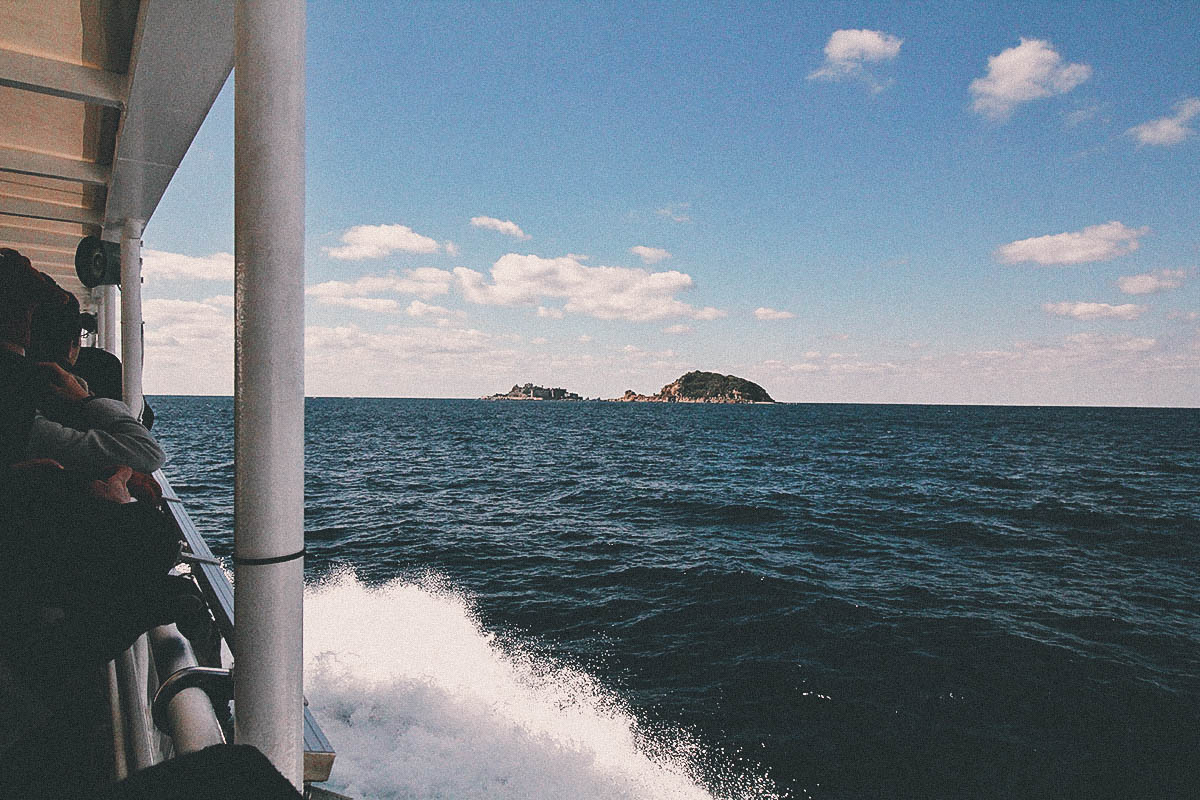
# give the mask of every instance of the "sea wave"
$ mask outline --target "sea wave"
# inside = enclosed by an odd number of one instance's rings
[[[310,586],[306,594],[306,694],[339,756],[330,787],[362,800],[402,798],[517,799],[543,798],[700,800],[782,798],[768,777],[706,749],[683,730],[665,731],[642,725],[619,695],[587,673],[513,639],[499,638],[482,627],[468,600],[435,575],[416,581],[393,580],[378,586],[365,585],[351,570],[341,570]]]

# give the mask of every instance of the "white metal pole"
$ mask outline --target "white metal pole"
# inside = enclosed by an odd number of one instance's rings
[[[119,294],[117,285],[105,285],[97,288],[100,293],[100,312],[98,316],[98,346],[114,355],[118,355],[118,331],[119,325],[118,318]]]
[[[299,789],[303,779],[303,562],[304,468],[303,315],[305,178],[304,149],[305,107],[305,6],[303,0],[238,0],[235,7],[235,582],[235,741],[256,746]]]
[[[142,382],[143,349],[141,287],[141,238],[144,222],[137,220],[126,220],[122,230],[121,253],[121,335],[123,399],[134,417],[140,418],[143,403]]]

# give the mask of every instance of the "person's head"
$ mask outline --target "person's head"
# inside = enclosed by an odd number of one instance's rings
[[[0,342],[24,349],[29,347],[31,320],[35,308],[44,303],[62,302],[64,292],[47,276],[33,268],[29,259],[11,248],[0,248]]]
[[[79,351],[81,330],[79,302],[73,294],[64,291],[56,300],[39,304],[32,314],[30,342],[27,348],[27,355],[37,361],[54,362],[67,369],[76,362]]]

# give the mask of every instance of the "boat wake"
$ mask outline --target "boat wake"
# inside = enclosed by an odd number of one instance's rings
[[[499,640],[481,627],[465,598],[433,580],[366,586],[348,569],[309,587],[306,593],[306,694],[338,756],[328,787],[361,800],[400,798],[669,798],[676,800],[779,798],[769,778],[729,765],[713,770],[719,755],[705,750],[684,734],[648,734],[617,695],[582,670],[553,663],[546,657]],[[699,775],[723,774],[712,787]]]

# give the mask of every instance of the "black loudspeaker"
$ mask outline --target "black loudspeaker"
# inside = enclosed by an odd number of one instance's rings
[[[104,241],[95,236],[89,236],[82,239],[78,245],[75,257],[76,273],[81,283],[88,288],[104,285],[120,285],[120,244],[113,242]]]

